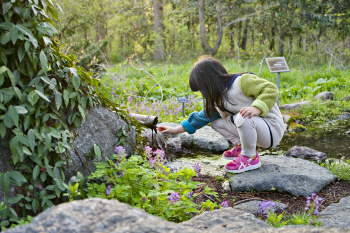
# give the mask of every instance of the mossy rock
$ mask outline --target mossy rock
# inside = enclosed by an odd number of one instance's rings
[[[291,123],[289,126],[288,131],[295,133],[297,133],[302,132],[306,130],[306,127],[300,124],[295,123]]]

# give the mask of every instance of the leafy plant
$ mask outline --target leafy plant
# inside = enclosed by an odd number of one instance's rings
[[[324,163],[321,164],[321,165],[329,170],[335,175],[341,179],[345,180],[350,181],[350,160],[342,161],[338,160],[326,159]]]
[[[194,169],[185,168],[175,171],[163,165],[164,159],[164,153],[161,149],[153,152],[151,148],[147,147],[144,156],[133,155],[127,160],[124,148],[120,146],[116,146],[116,153],[108,161],[96,164],[97,170],[88,177],[92,180],[88,184],[88,197],[98,197],[110,199],[116,199],[122,202],[144,209],[149,213],[172,221],[179,222],[187,220],[193,217],[189,214],[202,212],[208,209],[212,210],[221,206],[209,200],[202,204],[201,210],[192,200],[197,196],[192,190],[197,188],[200,183],[191,180],[192,177],[197,175]],[[217,193],[207,187],[204,190],[205,193],[217,196]]]
[[[68,186],[64,184],[65,176],[64,170],[69,167],[70,156],[68,151],[71,147],[74,136],[73,128],[80,127],[81,123],[86,117],[86,110],[91,107],[102,104],[114,111],[129,123],[136,125],[136,131],[140,132],[141,128],[135,121],[128,118],[126,112],[120,109],[118,105],[106,97],[103,92],[96,91],[100,81],[91,77],[91,73],[76,65],[76,59],[74,55],[67,55],[61,52],[61,48],[56,36],[58,32],[54,26],[54,20],[59,21],[55,9],[60,9],[58,4],[54,1],[48,0],[37,0],[24,2],[19,0],[6,0],[1,3],[2,11],[0,18],[0,134],[2,146],[9,147],[11,151],[11,163],[17,171],[10,171],[4,174],[0,174],[0,188],[5,189],[6,199],[0,212],[2,226],[9,226],[11,222],[18,222],[29,214],[36,214],[63,200],[61,194]],[[16,187],[17,196],[9,198],[10,186]],[[14,211],[12,205],[19,205],[21,213]],[[76,192],[71,192],[70,199],[75,197]],[[83,185],[79,183],[79,192],[82,192]],[[78,186],[72,186],[77,191]]]

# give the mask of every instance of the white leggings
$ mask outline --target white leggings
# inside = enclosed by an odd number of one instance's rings
[[[241,114],[238,114],[234,120],[235,124],[232,123],[230,117],[226,118],[221,118],[216,120],[211,123],[212,128],[218,132],[231,142],[242,146],[242,150],[241,154],[247,157],[253,158],[255,155],[256,146],[267,148],[271,147],[271,141],[270,132],[269,128],[267,124],[261,117],[255,116],[249,119],[249,116],[243,118]]]

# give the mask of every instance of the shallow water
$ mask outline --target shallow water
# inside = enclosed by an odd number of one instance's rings
[[[324,152],[327,156],[327,158],[333,158],[340,159],[343,157],[350,160],[350,120],[344,120],[342,121],[333,121],[317,127],[307,127],[306,131],[285,136],[278,147],[269,149],[258,148],[259,155],[281,155],[291,148],[296,145],[308,147],[318,151]],[[199,154],[186,155],[176,160],[180,161],[194,161],[192,162],[200,161],[206,163],[206,162],[214,165],[224,165],[229,161],[222,158],[222,155],[206,153],[197,153]]]

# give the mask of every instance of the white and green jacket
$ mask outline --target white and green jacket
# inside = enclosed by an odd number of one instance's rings
[[[227,89],[224,96],[222,104],[227,111],[222,111],[217,107],[219,114],[215,114],[211,113],[211,118],[207,118],[204,111],[196,112],[191,113],[187,120],[182,121],[181,125],[185,128],[188,133],[193,134],[198,129],[219,118],[229,118],[234,123],[235,117],[243,107],[253,106],[259,108],[262,112],[260,115],[265,121],[269,127],[272,145],[270,146],[276,146],[282,139],[284,132],[284,123],[279,108],[276,103],[278,95],[278,90],[276,85],[264,79],[260,78],[253,74],[235,75],[230,82],[226,85]]]

